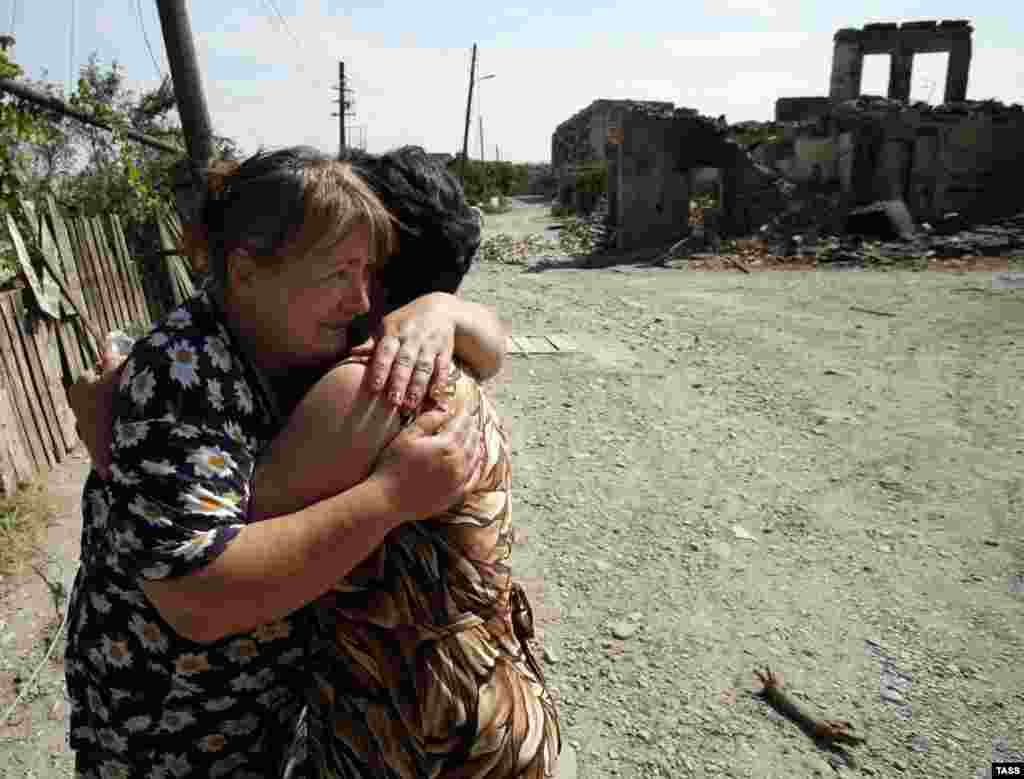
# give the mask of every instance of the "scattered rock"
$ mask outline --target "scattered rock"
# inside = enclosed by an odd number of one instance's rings
[[[638,625],[627,622],[619,621],[608,624],[610,631],[613,637],[620,640],[625,640],[635,635],[639,629]]]
[[[557,664],[558,660],[556,653],[549,647],[545,647],[542,654],[544,661],[551,665]]]

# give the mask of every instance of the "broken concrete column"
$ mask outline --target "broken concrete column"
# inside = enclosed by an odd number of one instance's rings
[[[852,28],[846,28],[838,30],[834,37],[834,51],[830,81],[830,99],[837,101],[844,101],[857,98],[860,93],[863,65],[863,53],[860,41],[860,31]]]
[[[966,100],[970,62],[972,54],[972,46],[970,36],[953,41],[950,48],[945,89],[944,103],[959,102]]]
[[[905,47],[898,47],[892,51],[891,58],[890,78],[888,88],[888,99],[897,100],[904,102],[909,102],[911,90],[912,71],[914,55],[913,50]]]

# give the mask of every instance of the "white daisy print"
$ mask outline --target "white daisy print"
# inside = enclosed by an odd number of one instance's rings
[[[259,725],[259,720],[255,715],[251,714],[239,720],[226,721],[223,725],[223,731],[230,736],[241,736],[248,735],[256,731]]]
[[[182,329],[190,325],[192,321],[190,314],[185,308],[178,308],[171,312],[165,319],[165,324],[169,327],[176,329]]]
[[[133,514],[140,517],[149,525],[155,527],[165,527],[174,524],[166,517],[166,513],[160,505],[144,498],[138,494],[133,501],[128,505],[128,510]]]
[[[178,732],[196,721],[194,716],[188,710],[174,711],[169,711],[164,712],[160,722],[157,728],[157,732],[164,732],[173,733]]]
[[[244,755],[236,753],[227,758],[216,762],[211,765],[210,774],[211,779],[215,779],[232,774],[235,770],[246,762],[248,758]]]
[[[144,601],[140,592],[136,590],[125,590],[114,584],[109,584],[107,588],[107,593],[135,606],[140,607],[145,606]]]
[[[132,663],[133,655],[128,649],[128,643],[125,641],[114,641],[108,636],[104,636],[102,640],[102,650],[105,660],[111,665],[117,668],[124,668],[129,667]]]
[[[99,773],[100,779],[131,779],[131,767],[117,760],[109,760],[102,763],[99,768]]]
[[[232,363],[232,359],[226,343],[220,338],[216,336],[211,336],[206,339],[204,350],[210,358],[211,362],[216,368],[225,373],[230,372]]]
[[[175,467],[167,460],[157,462],[149,460],[143,460],[139,466],[145,473],[156,476],[174,476],[177,472]]]
[[[204,691],[203,687],[188,681],[182,676],[176,675],[173,680],[173,688],[166,696],[166,700],[183,699],[187,700],[203,693]]]
[[[96,593],[92,593],[90,596],[90,601],[94,609],[101,614],[108,614],[112,608],[112,604],[107,598],[100,594]]]
[[[202,556],[203,553],[211,546],[217,535],[218,529],[215,528],[208,531],[202,532],[197,532],[187,541],[174,548],[172,554],[185,560],[191,561]]]
[[[238,422],[232,420],[225,423],[223,429],[228,438],[237,442],[245,444],[246,440],[242,427]]]
[[[167,771],[175,777],[184,777],[190,772],[192,768],[185,754],[178,755],[164,754],[162,768]]]
[[[106,499],[106,495],[104,491],[100,490],[93,490],[88,494],[88,498],[92,512],[92,517],[94,525],[99,528],[105,528],[109,517],[109,504]]]
[[[170,377],[186,388],[199,384],[197,369],[197,355],[193,346],[184,340],[179,340],[166,350],[166,353],[171,360]]]
[[[200,428],[194,425],[183,423],[177,423],[177,420],[172,417],[167,421],[175,423],[175,427],[172,429],[171,434],[182,438],[190,439],[198,437],[200,434]]]
[[[212,407],[218,411],[223,411],[224,407],[224,400],[223,393],[220,381],[216,379],[210,379],[207,381],[208,393],[208,398]]]
[[[168,563],[161,562],[145,568],[141,569],[140,573],[144,578],[154,580],[166,578],[170,573],[172,569]]]
[[[236,692],[250,692],[264,689],[270,683],[271,679],[266,678],[263,672],[256,674],[250,674],[244,672],[230,682],[231,688]],[[270,669],[264,669],[265,672]]]
[[[120,735],[114,730],[110,728],[104,728],[98,731],[97,736],[99,744],[106,749],[118,753],[122,753],[126,751],[128,746],[126,738]]]
[[[203,446],[189,454],[187,461],[192,464],[196,474],[201,477],[208,478],[226,478],[230,476],[233,470],[238,468],[237,464],[230,454],[220,448]]]
[[[152,399],[156,385],[156,380],[152,370],[147,367],[135,376],[131,383],[131,394],[133,401],[138,407],[142,408]]]
[[[148,434],[150,425],[146,422],[123,423],[119,420],[114,426],[115,440],[115,445],[120,448],[124,448],[134,446],[144,440]]]
[[[105,722],[109,720],[109,711],[105,706],[99,692],[93,687],[87,688],[87,697],[89,701],[91,711],[96,714]]]
[[[169,338],[164,332],[157,331],[150,336],[148,340],[151,345],[156,348],[162,348],[169,342]]]
[[[240,515],[239,503],[240,497],[235,493],[216,494],[200,485],[195,485],[191,491],[182,495],[181,499],[187,509],[206,516],[229,517],[236,517]]]
[[[152,717],[145,715],[141,715],[127,719],[124,724],[126,730],[130,733],[137,733],[142,732],[149,728],[152,723]]]
[[[144,648],[152,652],[166,652],[168,645],[168,640],[157,623],[145,621],[140,614],[134,614],[129,623],[129,628],[137,637]]]
[[[75,738],[87,741],[91,743],[96,743],[96,737],[94,729],[86,726],[81,726],[73,730],[72,734]]]
[[[129,527],[126,530],[117,531],[114,535],[116,548],[121,550],[136,551],[143,548],[143,543],[135,534],[133,528]]]
[[[221,712],[227,710],[236,703],[236,699],[232,697],[222,697],[208,701],[204,704],[204,708],[208,711],[213,712]]]
[[[116,464],[110,465],[110,471],[114,482],[126,486],[135,486],[141,483],[141,479],[136,475],[121,468]]]
[[[280,687],[274,687],[258,696],[257,700],[263,706],[269,708],[275,708],[287,700],[288,696],[288,692],[286,688]]]
[[[238,407],[247,414],[252,414],[254,407],[252,392],[247,383],[241,380],[235,380],[235,390]]]

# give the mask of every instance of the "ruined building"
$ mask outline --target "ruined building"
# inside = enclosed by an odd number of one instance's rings
[[[733,142],[723,120],[715,121],[668,103],[598,100],[557,128],[552,139],[552,159],[563,203],[587,210],[595,196],[574,187],[580,165],[603,166],[607,172],[608,222],[617,229],[619,248],[661,244],[685,232],[695,172],[708,167],[719,169],[721,226],[723,234],[742,235],[756,230],[781,210],[799,208],[799,203],[779,201],[780,189],[826,193],[833,201],[828,229],[840,229],[844,212],[876,201],[903,200],[916,221],[932,221],[954,211],[971,220],[1019,212],[1024,206],[1024,110],[994,101],[966,101],[973,32],[968,21],[922,21],[899,24],[870,24],[861,29],[843,29],[836,32],[829,96],[778,99],[775,122],[765,126],[758,143],[744,147]],[[926,52],[949,52],[943,104],[909,103],[914,55]],[[891,65],[887,97],[860,94],[864,56],[890,54]],[[791,188],[777,187],[779,177]]]

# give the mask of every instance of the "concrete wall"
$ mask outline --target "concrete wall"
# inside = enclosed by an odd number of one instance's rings
[[[685,122],[630,113],[621,117],[623,143],[613,147],[615,156],[610,168],[610,187],[616,191],[608,199],[614,203],[613,219],[618,229],[618,249],[629,249],[658,245],[671,241],[689,232],[690,168],[684,166],[683,130]]]

